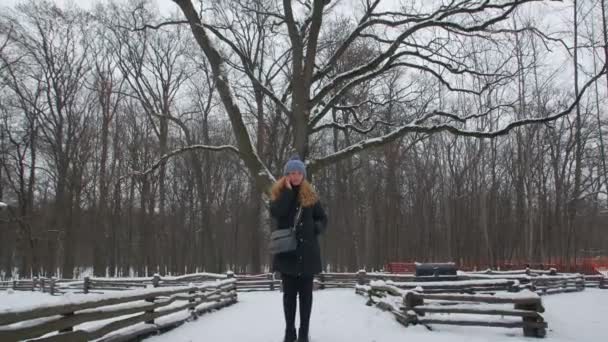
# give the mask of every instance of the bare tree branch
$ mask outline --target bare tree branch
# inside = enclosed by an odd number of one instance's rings
[[[240,156],[240,152],[236,147],[229,145],[216,146],[202,145],[193,145],[184,147],[170,152],[164,155],[154,163],[151,167],[146,170],[142,171],[134,171],[127,175],[120,178],[123,179],[136,176],[139,177],[145,176],[153,172],[164,164],[169,159],[175,156],[179,155],[183,153],[198,150],[219,151],[229,151],[234,153]]]
[[[238,55],[243,65],[242,71],[245,72],[252,82],[262,90],[266,95],[270,97],[273,101],[286,115],[291,116],[292,114],[283,101],[280,100],[275,93],[263,84],[253,73],[251,69],[254,63],[236,44],[229,39],[213,26],[207,24],[203,24],[204,28],[209,30],[217,37],[225,43],[229,45],[234,52]]]
[[[211,66],[213,77],[219,94],[231,122],[237,143],[241,158],[256,180],[259,189],[266,191],[269,189],[274,179],[269,171],[260,159],[254,147],[243,119],[243,115],[233,96],[233,92],[229,83],[224,59],[212,43],[207,34],[200,18],[195,10],[191,0],[173,0],[178,4],[189,23],[194,36],[197,42],[205,54]]]
[[[368,128],[362,128],[352,124],[344,124],[333,122],[321,125],[314,128],[311,133],[315,133],[321,131],[325,129],[337,129],[345,131],[349,129],[365,135],[372,131],[380,124],[387,126],[395,126],[394,124],[381,120],[377,120]]]
[[[421,126],[420,124],[431,116],[440,114],[435,112],[425,115],[421,118],[390,132],[382,136],[365,140],[334,153],[321,158],[310,161],[309,166],[314,169],[320,169],[322,166],[331,164],[349,157],[362,151],[367,149],[381,146],[400,138],[409,133],[424,133],[429,134],[443,132],[448,132],[460,136],[480,138],[493,138],[505,135],[517,127],[538,123],[545,123],[554,121],[569,114],[574,110],[588,88],[604,75],[607,69],[605,64],[603,69],[595,76],[588,81],[581,89],[578,95],[570,106],[564,110],[556,114],[540,118],[528,118],[514,121],[502,128],[497,130],[487,132],[466,130],[448,124],[444,124],[429,126]],[[459,116],[453,115],[449,116],[454,118]],[[444,113],[440,115],[447,116]]]

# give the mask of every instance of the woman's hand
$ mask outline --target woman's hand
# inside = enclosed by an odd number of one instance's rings
[[[291,190],[292,190],[291,182],[290,181],[289,176],[285,176],[283,180],[284,184],[285,187]]]

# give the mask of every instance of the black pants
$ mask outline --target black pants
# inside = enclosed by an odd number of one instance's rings
[[[297,303],[297,298],[299,295],[300,311],[300,334],[304,334],[308,335],[310,318],[313,298],[313,276],[293,276],[282,274],[283,298],[283,305],[286,325],[286,329],[295,329],[295,319]]]

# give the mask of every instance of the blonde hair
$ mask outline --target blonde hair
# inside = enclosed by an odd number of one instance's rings
[[[301,184],[298,197],[300,204],[304,207],[310,207],[314,205],[318,200],[318,196],[315,191],[312,185],[308,181],[304,179]],[[283,190],[284,186],[284,179],[287,176],[284,176],[274,183],[271,189],[271,200],[274,201],[279,198],[280,194]]]

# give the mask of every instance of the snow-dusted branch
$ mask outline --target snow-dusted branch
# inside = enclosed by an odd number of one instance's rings
[[[314,106],[324,102],[329,103],[324,99],[331,94],[335,94],[335,89],[341,85],[356,79],[361,80],[376,76],[381,73],[377,71],[384,69],[388,66],[392,67],[397,66],[397,58],[412,54],[412,52],[397,52],[404,41],[415,33],[428,28],[449,28],[463,32],[483,32],[493,25],[506,20],[516,7],[526,2],[533,2],[539,0],[525,0],[521,1],[512,1],[500,4],[491,4],[488,0],[474,7],[469,7],[462,3],[453,7],[443,6],[432,14],[414,16],[398,21],[374,18],[360,24],[354,31],[358,37],[366,27],[377,25],[395,27],[412,24],[391,42],[388,48],[370,61],[363,65],[340,74],[329,80],[314,97],[311,102]],[[446,20],[452,17],[465,14],[471,15],[484,12],[489,9],[502,10],[502,12],[478,24],[466,26]],[[431,73],[436,77],[440,74],[426,66],[403,62],[399,66],[412,67]],[[312,120],[313,125],[320,120],[322,116],[326,114],[326,110]],[[440,78],[441,83],[447,84],[444,79]],[[452,68],[450,71],[459,71],[461,70]]]
[[[342,124],[335,122],[325,124],[315,127],[312,131],[312,133],[321,131],[322,130],[327,129],[352,130],[357,132],[361,134],[367,134],[372,131],[380,124],[387,126],[395,126],[388,122],[381,120],[377,120],[368,128],[362,128],[352,124]]]
[[[255,179],[257,184],[260,189],[264,189],[269,188],[274,179],[256,152],[244,121],[243,113],[238,105],[228,79],[226,68],[226,60],[214,45],[209,37],[202,21],[195,9],[191,0],[174,0],[178,5],[187,19],[195,39],[207,58],[210,64],[217,91],[219,95],[231,122],[237,144],[239,155]]]
[[[291,112],[286,106],[283,101],[280,100],[276,94],[262,83],[253,73],[251,69],[253,64],[254,64],[249,57],[244,54],[234,42],[229,39],[213,26],[206,24],[201,25],[210,31],[218,38],[229,46],[239,57],[243,66],[242,71],[245,72],[252,82],[262,90],[286,115],[290,116]]]
[[[464,88],[455,87],[436,71],[426,66],[404,62],[393,62],[406,53],[404,52],[395,55],[384,65],[380,68],[351,80],[337,91],[327,103],[319,110],[315,114],[310,121],[310,127],[314,127],[344,95],[349,90],[355,86],[380,75],[391,69],[398,67],[406,67],[419,70],[431,74],[447,88],[452,91],[474,94],[475,95],[479,95],[496,82],[492,82],[485,85],[479,90],[475,90]]]
[[[373,4],[372,4],[366,9],[365,13],[361,19],[357,28],[350,33],[350,34],[325,64],[325,67],[316,73],[313,77],[313,81],[317,81],[327,75],[335,66],[337,61],[344,53],[352,43],[360,34],[364,30],[369,26],[368,20],[371,15],[380,2],[380,0],[375,0]]]
[[[188,24],[188,21],[184,20],[176,20],[172,21],[166,21],[155,25],[149,24],[144,24],[144,25],[140,27],[130,28],[119,25],[117,25],[117,27],[122,29],[126,29],[133,32],[142,31],[149,29],[156,30],[161,28],[165,26],[172,26],[179,25]]]
[[[443,117],[462,123],[466,123],[469,119],[476,119],[487,116],[491,113],[499,109],[504,108],[509,108],[514,109],[514,103],[509,104],[503,104],[491,107],[486,111],[482,113],[472,114],[465,116],[460,116],[456,114],[443,111],[435,111],[428,113],[422,117],[414,121],[414,124],[418,125],[423,123],[429,119],[436,116]]]
[[[398,139],[410,133],[417,133],[430,134],[442,132],[447,132],[461,136],[480,138],[493,138],[505,135],[515,128],[527,125],[554,121],[571,113],[576,107],[588,88],[606,73],[607,68],[605,64],[603,69],[586,83],[580,90],[580,92],[573,102],[564,110],[553,115],[540,118],[528,118],[514,121],[508,124],[504,128],[486,132],[462,129],[449,124],[441,124],[429,126],[422,126],[421,123],[433,116],[446,116],[459,121],[465,120],[479,115],[464,117],[460,117],[456,115],[435,111],[425,115],[421,118],[400,127],[382,136],[374,138],[367,139],[329,155],[319,159],[313,160],[309,163],[309,167],[313,169],[318,169],[342,160],[367,149],[382,146]]]
[[[230,145],[222,145],[218,146],[202,145],[198,144],[184,147],[170,152],[164,155],[155,162],[152,166],[147,169],[143,171],[134,171],[127,176],[144,176],[149,174],[153,172],[169,159],[180,154],[192,151],[199,150],[203,150],[219,152],[224,151],[229,151],[238,155],[240,154],[239,150],[235,147]]]

